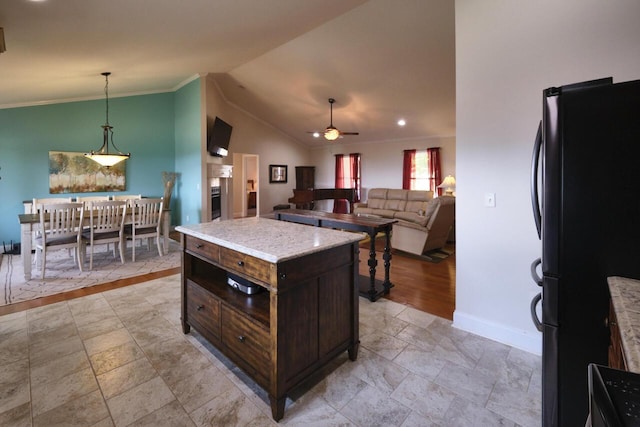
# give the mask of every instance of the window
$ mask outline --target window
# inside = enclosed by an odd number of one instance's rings
[[[403,189],[418,190],[429,190],[440,195],[442,190],[436,187],[441,181],[441,175],[439,147],[422,150],[405,150],[403,164]]]
[[[352,153],[348,155],[340,154],[336,155],[335,176],[335,188],[355,188],[356,192],[356,197],[355,202],[360,201],[361,181],[360,153]],[[343,199],[341,200],[335,200],[333,212],[338,213],[348,213],[348,208],[347,201]]]
[[[428,159],[428,155],[426,150],[415,151],[414,164],[412,169],[413,173],[412,178],[410,182],[410,190],[430,190],[430,173]]]

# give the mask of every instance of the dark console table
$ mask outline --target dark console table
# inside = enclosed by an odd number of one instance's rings
[[[370,249],[368,262],[370,277],[360,276],[359,287],[360,295],[367,297],[372,302],[389,293],[393,285],[390,280],[389,274],[390,270],[391,254],[390,236],[393,224],[398,221],[394,219],[388,219],[370,215],[343,214],[317,211],[294,209],[274,211],[275,219],[321,227],[339,229],[358,232],[366,232],[370,239]],[[376,235],[381,232],[385,233],[385,246],[383,255],[385,274],[384,281],[376,280],[375,275],[378,262],[376,258],[375,245]]]

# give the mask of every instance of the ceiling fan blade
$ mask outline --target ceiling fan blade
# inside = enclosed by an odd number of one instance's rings
[[[335,99],[331,98],[328,99],[330,106],[330,125],[322,131],[308,131],[305,133],[313,134],[315,137],[324,136],[325,139],[329,141],[334,141],[340,137],[352,135],[359,135],[359,132],[343,132],[333,126],[333,120],[332,122],[333,114],[333,103],[335,103]]]

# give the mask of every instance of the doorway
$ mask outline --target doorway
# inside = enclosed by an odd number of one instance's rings
[[[260,184],[258,179],[259,175],[259,156],[255,154],[234,153],[233,163],[234,163],[233,183],[234,195],[234,218],[259,216],[259,188]]]

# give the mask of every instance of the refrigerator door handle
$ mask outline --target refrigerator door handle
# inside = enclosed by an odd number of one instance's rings
[[[540,121],[538,127],[534,145],[531,170],[531,180],[530,184],[531,188],[531,200],[536,228],[539,238],[541,238],[541,224],[542,220],[541,215],[539,200],[538,177],[539,161],[542,149],[542,121]]]
[[[530,267],[531,275],[532,278],[537,285],[541,287],[543,286],[543,280],[537,273],[537,268],[541,263],[541,258],[537,258],[532,262]]]
[[[535,326],[538,331],[542,332],[543,328],[543,326],[540,320],[537,315],[536,308],[539,302],[541,301],[542,297],[542,293],[538,293],[532,300],[530,306],[532,320]]]

